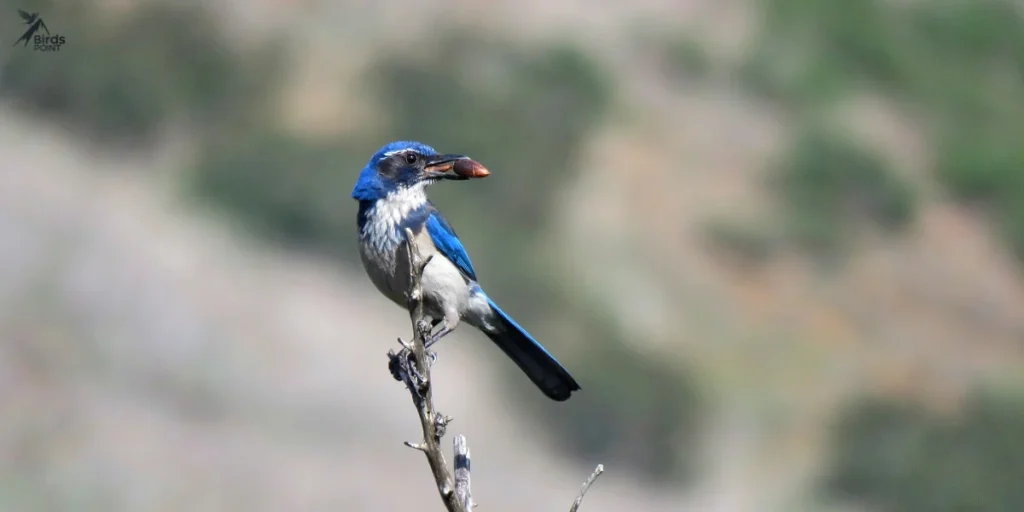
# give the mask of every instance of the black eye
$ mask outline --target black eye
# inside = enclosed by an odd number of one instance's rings
[[[405,157],[406,160],[408,164],[415,164],[418,160],[418,156],[414,153],[407,153]]]

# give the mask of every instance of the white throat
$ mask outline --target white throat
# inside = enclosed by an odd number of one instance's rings
[[[378,251],[383,253],[395,251],[402,240],[398,226],[412,211],[425,205],[427,201],[425,190],[426,183],[419,183],[406,187],[401,187],[387,194],[384,198],[380,199],[367,211],[365,224],[360,235]]]

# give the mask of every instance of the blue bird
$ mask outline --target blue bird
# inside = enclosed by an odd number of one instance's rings
[[[382,294],[403,308],[406,304],[410,270],[403,246],[407,238],[406,228],[413,233],[413,245],[423,258],[430,258],[422,273],[424,315],[434,328],[440,327],[427,341],[426,346],[432,345],[451,332],[463,321],[483,332],[514,362],[545,395],[556,401],[566,401],[580,387],[564,367],[537,341],[489,298],[477,282],[477,275],[466,251],[450,224],[426,197],[426,187],[439,181],[467,179],[467,174],[449,171],[470,168],[485,176],[488,172],[479,164],[463,155],[439,154],[432,147],[414,141],[397,141],[385,145],[373,155],[361,172],[351,194],[359,205],[357,219],[362,263],[371,281]]]

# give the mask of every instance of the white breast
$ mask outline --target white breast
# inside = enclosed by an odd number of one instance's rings
[[[366,212],[366,222],[360,234],[360,239],[364,252],[369,251],[367,256],[381,260],[381,264],[393,273],[396,260],[395,254],[405,239],[405,234],[399,230],[399,225],[412,211],[425,205],[427,201],[424,184],[418,184],[413,186],[399,188],[378,201]]]
[[[365,269],[371,280],[381,293],[397,304],[404,305],[406,291],[408,280],[408,270],[402,245],[405,240],[405,235],[399,228],[401,221],[417,208],[421,207],[427,202],[423,184],[411,187],[398,189],[379,201],[366,212],[366,221],[360,234],[361,259]]]

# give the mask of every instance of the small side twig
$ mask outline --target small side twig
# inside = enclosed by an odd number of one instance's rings
[[[603,473],[604,469],[603,464],[598,464],[594,471],[582,486],[580,493],[573,503],[570,508],[570,512],[577,512],[580,505],[586,493],[597,478]]]

